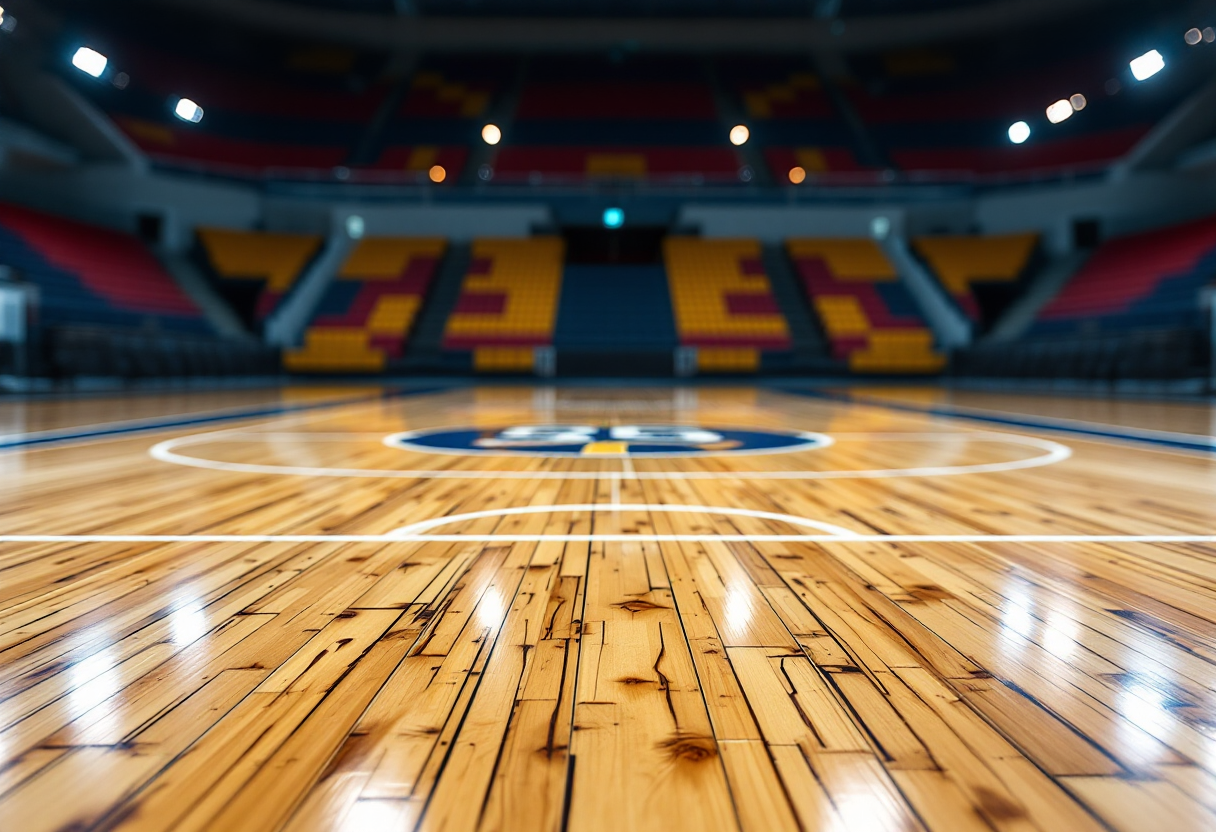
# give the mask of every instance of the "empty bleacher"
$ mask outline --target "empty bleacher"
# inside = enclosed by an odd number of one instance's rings
[[[480,141],[479,133],[490,105],[515,72],[516,63],[508,59],[477,56],[427,56],[408,80],[399,106],[385,127],[380,146],[374,151],[372,168],[381,173],[403,172],[424,174],[436,165],[444,168],[446,176],[443,182],[448,185],[456,183],[467,162],[470,145]]]
[[[360,241],[322,297],[305,332],[303,348],[286,351],[283,361],[288,369],[297,372],[381,372],[389,361],[401,358],[419,310],[429,289],[445,247],[442,239],[367,238]]]
[[[562,282],[563,241],[555,237],[536,237],[527,239],[485,239],[474,242],[469,270],[465,277],[460,298],[446,325],[443,342],[444,350],[471,352],[474,370],[490,372],[529,372],[533,366],[533,352],[536,347],[552,345]]]
[[[184,294],[143,244],[132,235],[51,215],[10,204],[0,204],[0,263],[10,266],[21,279],[38,287],[37,322],[43,325],[83,324],[128,328],[153,328],[195,334],[211,334],[211,329],[194,303]]]
[[[1034,335],[1052,335],[1106,331],[1200,329],[1206,325],[1200,299],[1201,290],[1216,283],[1216,218],[1205,219],[1144,233],[1115,238],[1102,245],[1064,288],[1039,314],[1030,332]]]
[[[536,60],[521,94],[512,129],[493,163],[496,182],[573,183],[606,179],[688,182],[737,182],[741,163],[736,152],[728,144],[717,111],[712,88],[696,62],[635,57],[618,64],[601,59],[551,58]]]
[[[353,149],[391,89],[374,80],[378,59],[340,50],[321,61],[300,53],[240,54],[220,64],[192,57],[188,48],[170,53],[125,42],[120,49],[121,63],[131,82],[124,90],[71,78],[158,165],[232,177],[263,179],[330,179],[335,168],[346,165]],[[186,91],[205,107],[205,118],[200,124],[188,124],[174,117],[170,104]]]
[[[698,347],[698,370],[705,372],[753,372],[759,369],[762,351],[786,351],[791,345],[788,325],[774,297],[763,265],[760,243],[754,240],[706,240],[688,237],[672,237],[664,243],[664,254],[677,330],[681,345]]]
[[[933,336],[914,301],[880,246],[869,239],[820,240],[793,240],[788,243],[788,251],[831,344],[834,357],[847,361],[849,368],[858,372],[883,373],[926,373],[940,371],[946,358],[935,349]]]
[[[847,128],[838,115],[818,76],[807,59],[773,58],[725,59],[719,62],[719,75],[724,85],[739,101],[750,125],[752,141],[760,145],[774,181],[787,184],[791,169],[801,166],[809,180],[830,183],[837,181],[870,181],[875,174],[859,162]]]
[[[853,80],[843,85],[849,103],[892,168],[904,171],[911,181],[999,183],[1098,174],[1129,152],[1170,107],[1171,97],[1128,87],[1114,97],[1107,90],[1109,67],[1119,65],[1123,47],[1072,49],[1065,60],[1029,64],[1011,60],[990,44],[975,43],[952,49],[903,50],[850,57]],[[1051,125],[1042,122],[1043,106],[1073,92],[1085,95],[1087,107],[1063,123]],[[1011,144],[1006,133],[1010,124],[1027,118],[1036,126],[1033,138],[1024,145]],[[1066,90],[1059,87],[1061,77],[1069,79]]]
[[[291,289],[320,249],[323,241],[319,235],[263,232],[207,228],[200,228],[197,233],[203,259],[215,279],[216,287],[251,330],[256,330],[271,315]]]
[[[914,251],[929,267],[969,320],[984,328],[992,323],[1014,298],[1017,286],[1027,271],[1038,242],[1038,235],[1033,233],[1006,235],[972,236],[942,236],[920,237],[912,241]]]

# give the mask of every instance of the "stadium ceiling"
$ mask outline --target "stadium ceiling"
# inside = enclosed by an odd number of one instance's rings
[[[663,8],[690,8],[695,4],[673,0],[635,4],[654,8],[653,16],[626,17],[538,16],[526,11],[511,16],[506,9],[533,9],[557,4],[523,3],[490,0],[477,6],[494,14],[452,14],[453,9],[468,11],[471,5],[426,3],[419,0],[368,0],[340,4],[333,0],[145,0],[163,8],[211,16],[227,23],[286,36],[345,43],[362,47],[447,52],[487,51],[508,52],[583,51],[621,48],[670,52],[841,52],[914,46],[1023,30],[1110,10],[1111,0],[990,0],[962,5],[955,0],[924,0],[909,4],[867,0],[862,8],[875,12],[854,17],[836,17],[842,4],[830,1],[790,3],[785,0],[755,1],[748,16],[731,16],[727,10],[740,6],[727,0],[699,4],[716,16],[658,16]],[[801,15],[771,14],[772,10],[796,5],[804,9]],[[444,7],[445,15],[427,14],[427,5]],[[920,10],[881,13],[896,5]]]

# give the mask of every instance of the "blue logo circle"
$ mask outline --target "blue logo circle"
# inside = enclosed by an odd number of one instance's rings
[[[813,450],[832,445],[832,439],[824,434],[791,431],[743,430],[673,425],[520,425],[503,428],[448,428],[412,431],[392,435],[383,440],[387,446],[421,452],[440,454],[598,458],[611,457],[639,457],[662,458],[727,455],[755,455]]]

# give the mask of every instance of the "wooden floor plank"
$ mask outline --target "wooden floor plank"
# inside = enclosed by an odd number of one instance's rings
[[[951,476],[856,476],[856,471],[1000,463],[1041,453],[1027,445],[1008,445],[976,423],[743,387],[603,389],[469,387],[429,396],[341,403],[368,391],[325,389],[96,398],[96,420],[123,420],[283,401],[333,405],[296,414],[239,420],[181,450],[216,463],[468,473],[472,476],[308,476],[192,468],[148,459],[151,444],[192,433],[183,427],[0,452],[0,830],[242,831],[402,829],[453,832],[594,832],[601,829],[682,830],[1207,830],[1216,822],[1216,545],[1204,542],[763,540],[817,531],[800,522],[830,523],[863,535],[1209,535],[1216,526],[1216,487],[1207,456],[1008,428],[1072,446],[1072,457],[1045,467]],[[389,434],[455,424],[487,432],[518,425],[696,425],[833,434],[835,445],[790,453],[714,453],[672,458],[423,453],[381,442]],[[1107,406],[1088,401],[888,389],[880,394],[910,403],[955,398],[1010,412],[1029,411],[1210,433],[1209,405]],[[0,418],[34,431],[88,426],[90,412],[72,399],[0,402]],[[384,535],[409,524],[468,514],[433,530],[457,540],[197,541],[194,534]],[[182,539],[16,542],[21,534],[171,535]]]

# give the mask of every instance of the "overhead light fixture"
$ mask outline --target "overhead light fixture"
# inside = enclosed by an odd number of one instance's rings
[[[615,207],[605,208],[602,217],[602,222],[604,227],[610,229],[617,229],[623,226],[625,215],[623,209]]]
[[[0,5],[0,25],[3,25],[4,20],[5,16],[5,9]]]
[[[486,124],[481,131],[481,135],[486,144],[491,145],[496,145],[502,140],[502,133],[500,128],[494,124]]]
[[[1191,28],[1184,34],[1184,39],[1187,44],[1192,46],[1197,45],[1203,40],[1203,34],[1199,28]]]
[[[1074,111],[1079,112],[1085,108],[1088,102],[1086,97],[1081,92],[1073,95],[1068,99]]]
[[[1031,134],[1031,129],[1027,122],[1020,121],[1015,123],[1008,128],[1008,136],[1010,141],[1015,144],[1021,144],[1028,140]]]
[[[195,102],[186,98],[182,98],[175,104],[174,113],[181,120],[192,123],[198,123],[202,120],[204,113],[203,109]]]
[[[430,181],[437,184],[443,182],[446,178],[446,169],[440,165],[434,165],[429,170],[428,174]]]
[[[1073,104],[1068,100],[1063,99],[1055,102],[1046,109],[1046,115],[1049,121],[1053,124],[1057,124],[1066,120],[1072,116],[1074,112]]]
[[[1154,49],[1131,61],[1129,67],[1134,78],[1139,81],[1145,80],[1159,73],[1165,66],[1165,61],[1160,52]]]
[[[730,132],[729,137],[732,144],[736,146],[741,146],[747,142],[750,136],[750,130],[744,125],[740,124],[733,127]]]
[[[789,170],[788,177],[790,182],[795,185],[802,184],[806,178],[806,172],[804,168],[800,166],[795,166]]]
[[[83,72],[95,78],[99,78],[104,72],[108,63],[108,58],[100,53],[88,47],[81,46],[72,57],[73,66]]]

